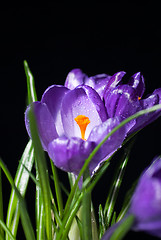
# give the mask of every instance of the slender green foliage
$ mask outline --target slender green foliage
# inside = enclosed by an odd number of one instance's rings
[[[27,80],[27,84],[28,96],[28,104],[33,103],[31,102],[37,101],[36,89],[35,88],[34,78],[28,65],[27,61],[25,59],[24,63],[24,67]]]
[[[15,185],[20,192],[23,197],[25,196],[26,190],[28,185],[29,177],[29,173],[32,169],[34,158],[33,149],[31,140],[30,140],[27,145],[22,156],[20,161],[18,167],[14,181]],[[9,202],[7,214],[6,224],[14,236],[16,236],[18,226],[19,222],[19,202],[17,198],[17,196],[14,189],[12,189]],[[5,240],[9,239],[7,235]]]
[[[123,238],[129,230],[131,227],[134,221],[134,217],[133,215],[129,215],[118,227],[114,232],[110,238],[110,240],[119,240],[123,239]]]
[[[43,206],[42,194],[41,189],[37,184],[36,187],[36,197],[35,201],[36,213],[36,226],[37,238],[40,239],[43,237],[43,233],[42,231],[44,222],[42,218],[43,218],[42,209],[44,209]],[[31,102],[37,101],[37,96],[35,87],[34,78],[28,65],[27,61],[25,59],[24,64],[24,66],[27,82],[28,101],[28,104],[33,103]],[[35,164],[36,168],[36,177],[38,183],[39,181],[39,175],[37,167],[37,163]],[[41,229],[40,226],[40,222],[41,224]]]
[[[63,215],[63,203],[62,199],[61,190],[60,186],[57,172],[56,168],[53,163],[51,159],[50,159],[52,171],[54,180],[56,195],[58,207],[60,215],[60,219]]]
[[[15,185],[11,175],[7,168],[1,159],[0,160],[0,166],[5,174],[8,180],[11,185],[11,186],[14,190],[19,201],[20,210],[21,220],[25,235],[27,240],[35,239],[34,231],[32,227],[32,226],[28,213],[25,202],[23,198]]]
[[[132,186],[128,192],[126,193],[125,198],[123,203],[122,208],[117,218],[116,222],[120,221],[125,215],[130,205],[131,198],[136,187],[137,181],[135,181],[132,185]]]
[[[131,149],[133,145],[134,141],[131,141],[129,145],[128,143],[128,147],[125,147],[125,151],[124,155],[121,160],[118,166],[118,170],[117,168],[116,171],[114,175],[113,180],[110,186],[111,186],[109,191],[107,200],[105,205],[104,214],[107,214],[108,224],[109,226],[110,222],[113,212],[114,208],[117,198],[121,185],[125,171],[131,150]]]
[[[35,158],[37,166],[38,174],[40,182],[40,187],[41,189],[43,202],[45,215],[44,219],[47,238],[49,240],[50,240],[52,236],[51,211],[50,191],[49,178],[48,174],[48,170],[44,152],[42,148],[38,134],[37,127],[34,115],[32,109],[33,111],[32,107],[30,111],[29,110],[30,127],[33,144],[34,148]]]
[[[0,225],[2,228],[7,234],[10,238],[12,240],[16,240],[16,239],[13,235],[9,228],[8,229],[6,225],[1,219],[0,221]],[[4,240],[4,237],[1,233],[0,235],[3,240]]]
[[[3,200],[2,185],[2,181],[1,168],[0,171],[0,220],[3,221]],[[4,234],[4,231],[2,226],[0,226],[0,234],[3,238]]]
[[[99,206],[99,213],[98,211],[99,215],[99,239],[101,239],[107,228],[107,223],[105,218],[103,209],[101,203]]]
[[[83,234],[83,240],[92,240],[92,233],[91,216],[91,191],[86,192],[86,189],[85,189],[83,197],[83,205],[82,218]],[[87,180],[86,179],[90,177],[88,167],[84,173],[83,177],[83,181]]]

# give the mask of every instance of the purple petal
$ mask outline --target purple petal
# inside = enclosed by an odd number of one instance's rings
[[[91,102],[93,103],[103,123],[107,118],[107,113],[103,102],[97,92],[90,87],[86,86],[82,86],[82,87],[86,93]]]
[[[138,187],[136,190],[132,200],[131,208],[131,212],[134,213],[139,222],[147,222],[152,219],[153,221],[156,217],[157,219],[160,215],[160,221],[161,219],[161,185],[157,180],[153,180],[145,176],[145,177],[140,180]]]
[[[66,136],[71,137],[81,137],[81,135],[79,127],[74,119],[79,115],[84,115],[89,118],[90,122],[88,126],[87,125],[86,133],[85,137],[87,138],[92,129],[97,125],[98,125],[103,122],[102,121],[106,120],[107,117],[104,105],[99,96],[93,89],[87,86],[81,86],[67,93],[64,98],[62,104],[62,112],[61,112],[64,129]]]
[[[122,72],[115,73],[110,79],[107,85],[106,86],[105,90],[104,91],[104,99],[106,100],[108,97],[109,91],[114,88],[119,84],[117,83],[120,83],[122,79],[125,74],[125,73],[124,71],[120,71]]]
[[[157,94],[159,99],[159,105],[161,102],[161,88],[157,88],[159,89],[154,90],[153,94]]]
[[[96,157],[94,158],[90,164],[90,169],[92,169],[92,170],[96,168],[98,164],[100,164],[102,160],[107,157],[107,158],[120,147],[124,140],[126,136],[126,126],[124,126],[119,129],[110,137],[107,140],[102,146],[98,152]],[[110,133],[112,129],[118,125],[120,123],[119,118],[115,117],[117,118],[111,118],[107,120],[100,125],[95,127],[90,134],[89,139],[88,137],[87,141],[94,141],[96,144],[97,145]]]
[[[79,69],[74,69],[68,73],[64,86],[71,90],[72,90],[78,86],[84,84],[86,79],[88,78],[86,74],[85,74]]]
[[[136,119],[136,124],[131,129],[129,133],[130,135],[133,132],[138,130],[146,126],[158,118],[161,114],[161,110],[157,110],[157,111],[150,113],[148,113]],[[154,94],[150,95],[148,98],[141,100],[140,101],[140,110],[148,109],[149,108],[157,104],[159,104],[160,100],[158,94]]]
[[[54,86],[49,87],[44,93],[42,97],[42,98],[41,102],[46,104],[53,118],[53,120],[55,123],[56,129],[59,135],[60,136],[64,134],[64,131],[62,123],[60,110],[61,110],[62,101],[65,95],[69,90],[66,87],[57,85],[52,85]]]
[[[136,225],[132,228],[135,231],[144,231],[154,236],[159,237],[161,238],[161,220],[157,221],[153,221],[149,223],[148,222],[144,223],[141,222]]]
[[[107,111],[109,117],[113,117],[118,116],[122,118],[122,120],[123,120],[134,114],[135,112],[139,111],[140,107],[140,103],[136,94],[136,93],[135,89],[130,86],[126,85],[120,85],[112,90],[109,94],[108,98],[105,100],[105,104]],[[127,124],[128,128],[128,132],[135,124],[136,120],[132,120]]]
[[[63,138],[58,138],[54,140],[49,144],[48,148],[48,152],[50,157],[53,161],[56,166],[61,169],[68,172],[74,172],[77,176],[79,172],[83,165],[85,160],[89,155],[95,147],[95,143],[93,142],[83,141],[82,139],[78,138],[71,138],[69,139],[65,137],[61,137]]]
[[[99,75],[92,76],[86,79],[85,84],[95,89],[95,90],[100,96],[102,100],[103,98],[105,88],[107,85],[111,76],[106,74],[97,74]]]
[[[161,159],[159,156],[151,165],[141,176],[136,189],[133,195],[130,210],[129,208],[130,213],[134,214],[136,219],[136,223],[134,226],[134,230],[141,230],[146,231],[156,236],[161,236]]]
[[[140,105],[135,89],[127,85],[120,85],[112,90],[109,94],[108,98],[105,100],[105,104],[107,111],[109,117],[120,116],[124,119],[128,117],[136,112]]]
[[[136,73],[131,77],[131,78],[128,84],[133,87],[136,91],[138,97],[142,97],[144,93],[145,89],[145,84],[143,76],[140,72]]]
[[[35,114],[38,130],[40,139],[44,150],[46,150],[49,143],[50,142],[54,139],[58,137],[57,131],[56,130],[54,121],[45,103],[38,102],[34,102],[32,105]],[[25,114],[25,122],[28,133],[30,136],[31,138],[30,130],[30,126],[28,116],[28,111],[30,111],[31,107],[32,106],[29,106],[26,111]]]

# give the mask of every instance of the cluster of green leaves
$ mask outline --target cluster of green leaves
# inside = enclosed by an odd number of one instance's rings
[[[68,173],[70,188],[69,192],[60,182],[57,170],[52,161],[50,160],[51,169],[49,171],[44,152],[41,145],[34,116],[32,109],[29,113],[31,134],[32,138],[28,143],[26,147],[19,163],[15,178],[13,179],[4,162],[0,158],[0,239],[12,240],[16,239],[20,218],[24,232],[25,238],[28,240],[41,239],[54,240],[79,239],[89,240],[94,239],[101,239],[106,230],[112,225],[122,219],[128,208],[130,200],[134,187],[127,193],[121,212],[117,216],[115,209],[115,205],[122,181],[133,142],[129,141],[125,148],[125,152],[115,173],[110,188],[105,206],[99,205],[98,228],[97,226],[91,198],[91,193],[97,183],[108,167],[112,157],[106,160],[94,175],[91,177],[88,171],[88,166],[93,157],[108,138],[120,128],[130,121],[144,114],[160,109],[161,105],[157,105],[149,109],[141,111],[125,120],[110,132],[88,157],[85,162],[76,179],[72,173]],[[35,214],[36,229],[33,228],[25,200],[25,194],[28,187],[30,177],[35,183]],[[1,171],[2,170],[12,187],[8,207],[7,215],[4,219],[3,212],[3,197]],[[24,61],[24,66],[27,79],[28,99],[29,104],[37,100],[33,76],[26,61]],[[129,216],[119,227],[113,235],[111,239],[122,239],[130,227],[133,222],[133,216]],[[61,191],[66,191],[67,199],[64,205]],[[53,192],[50,183],[53,179],[55,188]],[[31,172],[34,165],[36,170],[36,176]],[[83,179],[83,183],[81,188],[78,187],[78,183]]]

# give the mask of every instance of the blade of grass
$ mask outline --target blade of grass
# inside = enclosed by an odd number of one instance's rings
[[[92,191],[95,186],[99,180],[106,171],[110,163],[110,161],[112,157],[109,158],[109,159],[105,161],[97,172],[91,179],[91,180],[88,184],[87,189],[86,187],[86,192],[91,191]]]
[[[82,218],[83,234],[83,239],[86,240],[91,240],[92,238],[92,233],[91,216],[91,191],[86,192],[86,188],[83,196],[83,200],[82,204],[83,204],[82,214]],[[85,181],[88,177],[89,179],[90,175],[89,172],[88,167],[84,173],[83,177],[83,181]]]
[[[123,238],[127,233],[130,229],[134,222],[134,217],[133,215],[129,215],[118,227],[114,232],[110,238],[110,240],[119,240],[123,239]]]
[[[42,195],[41,188],[38,187],[38,185],[36,185],[36,196],[35,200],[36,214],[36,226],[37,238],[40,238],[42,233],[41,229],[44,227],[42,227],[40,228],[39,224],[44,224],[44,221],[42,219],[44,215],[40,213],[42,213],[43,206]],[[25,59],[24,63],[24,67],[27,80],[27,84],[28,98],[28,104],[32,104],[30,103],[37,101],[37,96],[35,87],[34,78],[28,65],[27,61]],[[38,183],[39,181],[39,175],[38,170],[37,163],[35,164],[36,168],[36,179]]]
[[[50,160],[51,165],[53,176],[54,182],[56,195],[57,201],[59,212],[60,218],[62,218],[63,214],[63,203],[62,199],[61,190],[60,186],[57,172],[56,168],[53,163],[51,159]]]
[[[13,235],[12,233],[2,220],[0,220],[0,224],[1,226],[10,238],[12,240],[16,240],[16,239]],[[1,235],[2,239],[4,239],[4,237],[5,236]]]
[[[117,218],[116,222],[120,221],[125,215],[130,205],[131,198],[132,196],[138,181],[135,181],[129,191],[126,193],[125,198],[123,203],[122,208]]]
[[[0,170],[0,220],[3,221],[3,199],[2,186],[2,182],[1,169]],[[0,226],[0,234],[3,238],[4,236],[4,232],[2,226]]]
[[[34,174],[27,169],[26,166],[23,165],[23,166],[28,173],[30,177],[37,187],[40,188],[40,183],[39,182],[34,175]]]
[[[101,239],[105,232],[107,228],[107,224],[106,223],[104,214],[103,209],[101,203],[99,206],[99,239]]]
[[[44,208],[42,203],[40,210],[41,210],[39,214],[39,219],[37,220],[38,222],[37,221],[39,228],[38,230],[37,228],[37,240],[42,240],[44,236],[45,232],[44,224],[43,220],[44,222]]]
[[[27,84],[28,96],[28,104],[33,103],[31,102],[37,101],[37,97],[35,87],[34,78],[32,74],[30,69],[26,60],[24,60],[24,68],[27,80]]]
[[[29,173],[32,169],[34,158],[33,149],[31,140],[30,140],[27,145],[22,156],[20,161],[18,167],[14,181],[15,185],[20,192],[22,196],[25,196],[26,190],[28,185],[29,177]],[[16,236],[18,224],[19,222],[19,203],[15,192],[14,189],[12,189],[9,202],[7,213],[6,225],[11,231],[14,236]],[[8,238],[6,235],[6,240],[8,240]],[[28,170],[28,171],[26,170],[27,168]],[[25,169],[24,167],[25,165]]]
[[[44,152],[41,145],[40,139],[39,139],[37,127],[34,115],[32,109],[33,111],[32,107],[29,113],[30,127],[32,140],[33,142],[35,156],[36,164],[37,164],[38,176],[39,177],[41,190],[43,202],[45,215],[44,219],[46,231],[47,239],[50,240],[52,236],[51,211],[50,191],[50,187],[49,180],[47,165]]]
[[[83,198],[83,194],[82,192],[79,196],[79,197],[75,203],[70,211],[67,212],[67,215],[64,216],[63,222],[59,232],[57,235],[57,240],[65,240],[67,237],[72,223],[74,218],[75,218],[78,211],[81,205],[81,203]],[[63,237],[62,235],[63,233]]]
[[[70,185],[71,189],[72,188],[75,182],[75,178],[76,178],[74,174],[69,172],[68,173],[68,177]]]
[[[128,147],[126,147],[124,155],[121,160],[119,166],[118,164],[118,168],[115,173],[113,179],[112,184],[110,185],[111,187],[109,191],[108,198],[107,198],[104,210],[104,215],[108,214],[107,215],[108,223],[109,225],[110,223],[114,208],[117,198],[121,185],[125,171],[131,150],[131,149],[133,145],[134,141],[131,141],[129,145],[128,143]]]
[[[26,239],[29,240],[33,239],[34,240],[35,238],[34,232],[32,226],[28,213],[24,199],[21,195],[14,183],[14,182],[10,173],[5,165],[1,159],[0,160],[0,166],[5,174],[8,180],[11,185],[11,186],[14,190],[19,201],[20,211],[21,220],[25,235]]]

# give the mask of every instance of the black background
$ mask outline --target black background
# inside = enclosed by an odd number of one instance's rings
[[[20,157],[28,141],[28,136],[25,129],[24,120],[24,113],[26,106],[26,79],[22,62],[26,59],[34,76],[39,101],[42,94],[47,87],[53,84],[63,84],[69,71],[74,68],[80,68],[89,76],[101,73],[107,73],[112,75],[121,70],[126,71],[125,81],[136,72],[140,71],[145,76],[146,90],[145,95],[152,92],[156,88],[161,87],[161,76],[160,72],[161,66],[161,28],[160,5],[152,5],[150,0],[138,5],[135,0],[127,4],[121,2],[113,1],[113,3],[94,3],[87,5],[79,4],[71,5],[61,2],[58,4],[49,4],[45,6],[18,8],[7,8],[0,11],[0,77],[1,85],[0,104],[1,122],[0,126],[1,140],[0,154],[14,177]],[[131,184],[140,174],[145,167],[149,165],[152,160],[156,155],[161,154],[160,141],[160,119],[148,126],[139,133],[131,155],[131,158],[125,175],[124,186],[119,200],[122,201],[124,191],[130,188]],[[110,172],[100,181],[93,194],[93,198],[97,209],[99,202],[104,203],[105,198],[109,184],[109,178]],[[153,239],[144,233],[136,233],[130,232],[126,239],[131,239],[133,235],[138,239]],[[4,179],[5,186],[4,193],[7,202],[8,198],[9,187]]]

